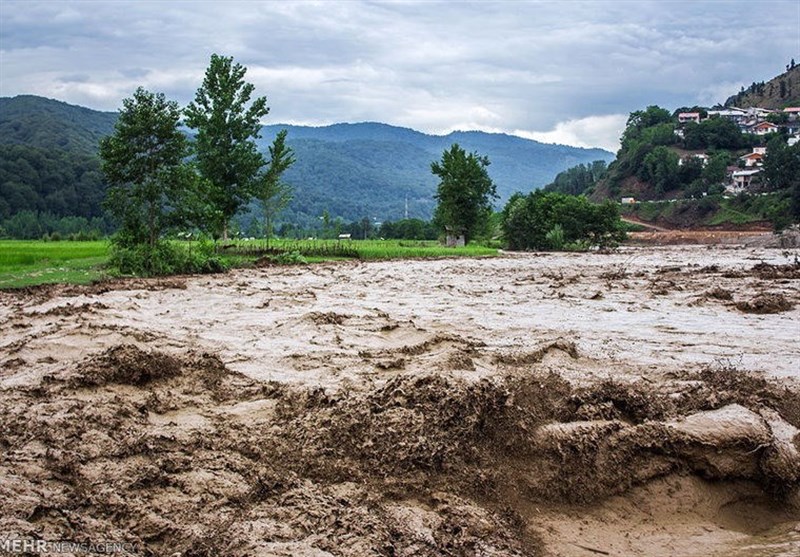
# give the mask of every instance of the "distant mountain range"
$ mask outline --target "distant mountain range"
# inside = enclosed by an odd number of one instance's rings
[[[333,217],[354,220],[368,217],[383,221],[403,218],[407,205],[409,217],[430,218],[435,204],[434,195],[437,181],[430,171],[430,163],[440,158],[443,151],[456,142],[469,151],[476,151],[490,158],[489,173],[497,185],[500,205],[515,191],[529,191],[549,183],[557,173],[575,165],[596,160],[610,161],[615,156],[608,151],[547,144],[508,135],[469,131],[437,136],[379,123],[358,123],[314,127],[279,125],[264,126],[259,144],[264,153],[279,130],[288,129],[288,143],[295,150],[297,163],[286,172],[285,180],[294,186],[294,198],[283,219],[301,224],[315,222],[325,209]],[[58,196],[46,182],[50,169],[42,168],[41,158],[57,162],[60,167],[73,157],[85,170],[87,157],[96,157],[99,138],[112,133],[117,114],[98,111],[36,96],[25,95],[11,98],[0,98],[0,219],[24,209],[73,214],[97,214],[95,210],[76,212],[62,202],[55,211],[47,204],[48,197]],[[38,164],[22,165],[18,161],[28,155],[38,160]],[[94,204],[102,196],[94,195],[89,197]]]

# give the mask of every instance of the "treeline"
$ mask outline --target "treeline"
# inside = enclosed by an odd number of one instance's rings
[[[89,219],[103,216],[102,202],[106,191],[98,157],[58,150],[19,145],[1,144],[0,149],[0,222],[19,212],[28,211],[38,214],[48,214],[56,217],[77,216]]]
[[[101,238],[113,232],[113,226],[103,217],[94,217],[90,218],[75,216],[69,216],[59,217],[48,212],[42,213],[27,210],[21,211],[6,219],[0,221],[0,238],[8,237],[18,239],[42,239],[55,241],[60,240],[93,240]]]
[[[544,187],[545,191],[557,192],[572,195],[579,195],[588,193],[592,190],[596,183],[605,177],[608,169],[605,161],[599,160],[588,164],[580,164],[564,171],[559,173],[556,177],[553,182]]]
[[[433,222],[415,218],[403,219],[396,221],[388,221],[381,223],[375,223],[367,217],[360,220],[350,222],[346,222],[339,218],[335,219],[329,224],[316,227],[300,227],[293,223],[284,223],[277,231],[278,237],[300,239],[311,237],[323,239],[336,239],[342,234],[349,234],[351,239],[389,239],[412,240],[438,240],[440,235],[440,230]],[[246,236],[261,237],[258,233],[246,234]],[[249,232],[257,232],[253,227]]]

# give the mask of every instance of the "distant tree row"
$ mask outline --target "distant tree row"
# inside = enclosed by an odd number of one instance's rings
[[[574,195],[578,195],[585,194],[592,190],[597,183],[607,175],[607,166],[604,160],[599,160],[588,164],[580,164],[559,173],[551,184],[545,185],[544,190]]]
[[[96,217],[88,218],[80,216],[68,216],[60,217],[48,212],[43,213],[27,210],[22,210],[7,218],[0,221],[0,237],[9,237],[17,239],[66,239],[81,240],[96,239],[108,235],[112,230],[112,226],[104,217]]]
[[[95,157],[56,149],[47,149],[18,144],[0,144],[0,221],[22,211],[51,214],[57,217],[78,216],[89,218],[100,217],[103,213],[101,205],[105,191],[99,160]]]

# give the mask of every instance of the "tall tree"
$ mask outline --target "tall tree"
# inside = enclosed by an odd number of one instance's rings
[[[245,81],[246,67],[234,62],[232,57],[225,57],[213,54],[202,85],[197,91],[195,99],[185,110],[186,124],[196,131],[196,157],[198,169],[208,185],[208,200],[215,209],[216,219],[212,226],[212,234],[227,239],[228,225],[232,217],[249,201],[254,185],[265,162],[263,155],[258,152],[255,141],[259,136],[261,118],[269,112],[265,97],[259,97],[250,102],[255,86]]]
[[[183,162],[188,153],[189,143],[179,128],[181,114],[176,102],[167,100],[162,93],[153,93],[139,87],[131,98],[125,99],[113,135],[103,138],[100,143],[102,169],[111,187],[107,193],[106,206],[121,225],[114,241],[123,246],[147,244],[152,252],[165,228],[169,225],[172,214],[191,176]]]
[[[497,197],[496,187],[486,171],[490,163],[488,157],[473,153],[467,153],[457,144],[453,144],[450,149],[443,152],[442,159],[431,163],[431,170],[440,180],[435,197],[438,201],[434,218],[438,225],[442,227],[448,235],[464,235],[465,242],[469,242],[474,236],[485,228],[492,210],[492,200]]]
[[[269,240],[273,233],[274,219],[286,206],[292,198],[292,187],[281,180],[282,175],[295,161],[292,149],[286,145],[287,130],[281,130],[277,135],[272,145],[269,149],[270,161],[267,171],[262,173],[254,183],[253,195],[261,202],[264,218],[264,230],[269,246]]]

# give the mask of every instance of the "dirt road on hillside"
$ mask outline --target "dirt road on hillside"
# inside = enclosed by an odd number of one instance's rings
[[[349,263],[242,270],[219,276],[124,281],[88,287],[46,287],[0,294],[0,445],[0,539],[124,542],[134,555],[560,555],[792,555],[800,551],[800,342],[800,269],[797,251],[704,247],[625,248],[613,254],[525,254],[486,259]]]

